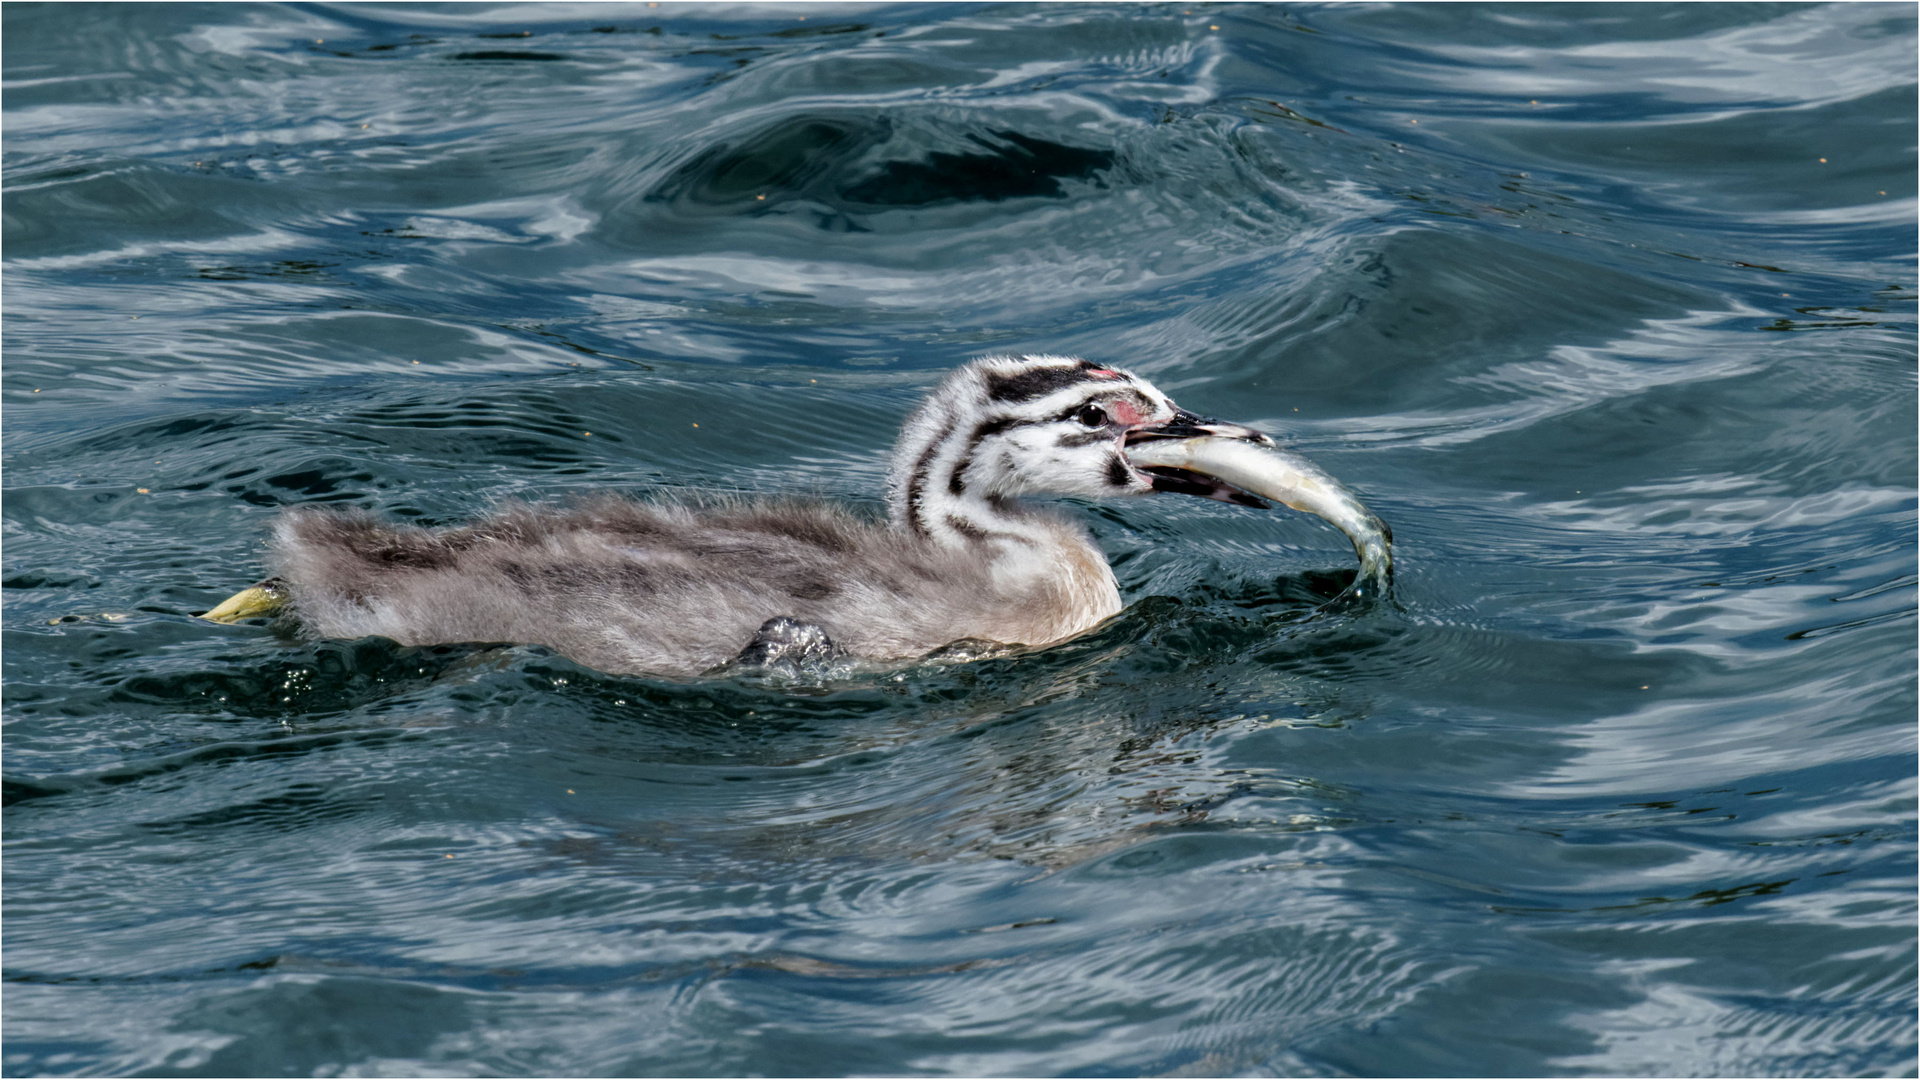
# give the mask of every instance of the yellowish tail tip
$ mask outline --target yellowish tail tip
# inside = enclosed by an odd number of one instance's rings
[[[214,622],[230,624],[247,618],[274,614],[286,604],[286,596],[283,590],[273,583],[264,583],[239,592],[203,614],[201,618]]]

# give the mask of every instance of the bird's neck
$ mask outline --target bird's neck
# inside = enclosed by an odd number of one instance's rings
[[[1117,587],[1105,558],[1080,525],[1057,514],[1007,498],[956,494],[944,484],[918,493],[910,503],[895,502],[894,526],[925,542],[954,552],[968,554],[986,566],[1000,586],[1021,590],[1043,586],[1073,593],[1086,592],[1089,603],[1102,608],[1101,617],[1111,613],[1110,597],[1117,598]]]
[[[1104,558],[1078,526],[1004,495],[986,490],[977,456],[983,439],[1008,425],[1008,420],[978,417],[941,400],[932,398],[909,419],[894,453],[889,483],[890,520],[895,529],[945,549],[976,553],[1001,580],[1061,573],[1063,563],[1097,562],[1101,579],[1111,582]]]
[[[893,525],[919,538],[948,549],[967,549],[985,545],[991,547],[1033,547],[1046,543],[1052,532],[1053,522],[1012,500],[954,495],[942,487],[939,491],[918,492],[909,507],[896,507]]]
[[[1117,581],[1104,555],[1078,523],[1044,509],[1024,506],[1009,499],[926,499],[906,527],[927,542],[979,561],[1004,596],[1029,598],[1007,617],[1016,620],[980,635],[991,639],[1035,643],[1058,640],[1079,634],[1121,610]]]
[[[924,408],[911,419],[896,450],[889,485],[890,520],[894,529],[928,544],[979,560],[1005,595],[1033,597],[1034,603],[1018,605],[1018,623],[984,628],[974,632],[993,640],[1042,643],[1080,634],[1121,609],[1117,583],[1105,557],[1078,524],[1007,497],[985,494],[969,478],[982,426],[952,419],[933,407]]]
[[[959,549],[988,544],[1035,542],[1044,535],[1030,513],[1006,499],[986,493],[969,476],[981,440],[1006,422],[982,419],[948,401],[933,397],[910,417],[895,448],[889,482],[890,519],[894,528],[943,547]]]

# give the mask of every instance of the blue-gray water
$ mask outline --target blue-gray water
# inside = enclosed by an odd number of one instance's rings
[[[6,5],[4,33],[5,1072],[157,1074],[1913,1074],[1915,1067],[1915,8],[1911,6],[392,7]],[[1087,638],[1035,654],[810,686],[608,678],[541,651],[317,641],[190,618],[255,578],[276,507],[330,501],[436,524],[471,518],[503,498],[672,487],[821,495],[877,508],[886,450],[905,411],[947,369],[985,351],[1076,352],[1146,374],[1190,409],[1266,427],[1355,487],[1396,530],[1395,603],[1311,615],[1353,570],[1345,541],[1315,519],[1172,496],[1081,508],[1120,575],[1128,610]]]

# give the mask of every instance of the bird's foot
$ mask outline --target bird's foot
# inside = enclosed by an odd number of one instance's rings
[[[229,598],[199,617],[210,621],[232,624],[247,618],[274,614],[286,605],[288,597],[284,583],[277,577],[262,582]]]
[[[802,667],[815,665],[839,658],[843,655],[821,626],[783,616],[768,619],[734,661],[735,665],[760,667],[795,675]]]
[[[962,638],[949,643],[922,655],[919,659],[924,663],[968,663],[1005,655],[1015,651],[1018,646],[977,638]]]

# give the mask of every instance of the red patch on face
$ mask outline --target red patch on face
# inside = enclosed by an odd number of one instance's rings
[[[1133,402],[1126,400],[1115,400],[1107,403],[1105,407],[1112,418],[1125,425],[1132,426],[1144,423],[1151,418],[1149,413],[1143,411]]]
[[[1105,379],[1118,379],[1123,377],[1120,373],[1109,369],[1093,368],[1085,370],[1085,374],[1089,377]]]

